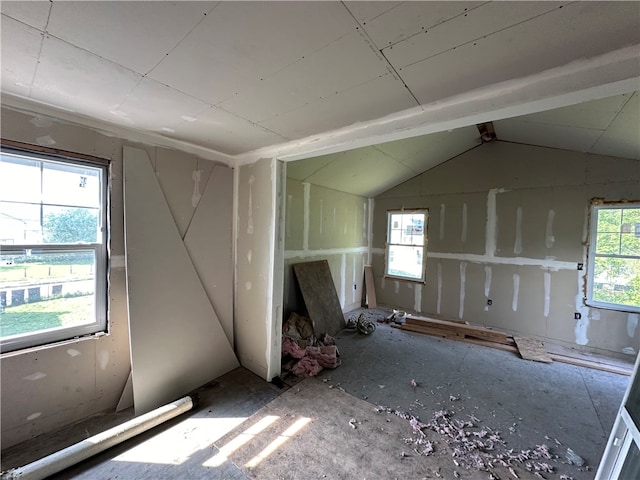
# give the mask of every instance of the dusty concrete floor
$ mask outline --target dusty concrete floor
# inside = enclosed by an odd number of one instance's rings
[[[427,423],[437,411],[447,410],[456,418],[476,418],[478,427],[500,433],[506,448],[519,452],[545,443],[559,459],[550,462],[557,473],[543,475],[550,480],[565,474],[576,480],[592,480],[629,377],[559,363],[547,364],[525,361],[508,352],[401,331],[380,323],[375,333],[367,337],[349,329],[336,336],[343,364],[339,368],[322,372],[317,378],[281,390],[241,368],[224,376],[202,391],[200,408],[55,476],[59,479],[196,478],[390,478],[455,478],[454,470],[464,479],[486,479],[488,473],[456,467],[444,437],[435,432],[428,432],[440,456],[418,456],[404,439],[415,437],[409,422],[396,415],[375,412],[376,404],[410,414]],[[260,470],[243,466],[269,442],[245,433],[264,418],[295,416],[311,419],[314,408],[319,414],[307,431],[320,433],[307,436],[305,452],[281,447]],[[115,422],[115,418],[106,415],[2,452],[2,469],[19,465],[98,432],[101,423]],[[583,457],[591,468],[578,468],[565,462],[567,447]],[[228,450],[236,439],[246,439],[247,445],[233,453]],[[538,478],[519,468],[520,478]],[[348,422],[352,417],[360,424],[353,430]],[[502,469],[500,479],[514,478]]]

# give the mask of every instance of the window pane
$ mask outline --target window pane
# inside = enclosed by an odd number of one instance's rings
[[[71,208],[43,206],[43,239],[45,243],[99,243],[102,236],[98,234],[99,222],[98,209],[82,208]]]
[[[620,232],[621,219],[622,215],[622,209],[606,208],[599,208],[598,211],[598,222],[597,229],[598,233],[603,232],[611,232],[615,233]]]
[[[2,153],[0,160],[0,200],[11,201],[32,202],[39,203],[41,198],[41,162],[36,160],[19,157]]]
[[[42,198],[44,203],[59,205],[77,206],[98,208],[100,204],[100,178],[101,170],[80,165],[72,165],[49,162],[45,162],[42,176]]]
[[[8,252],[5,248],[0,256],[0,334],[1,338],[30,333],[95,323],[95,255],[93,251],[62,252],[49,252],[45,253],[33,251]]]
[[[387,275],[406,277],[419,280],[422,279],[423,255],[423,247],[389,245]]]
[[[620,233],[602,233],[598,232],[597,237],[596,253],[601,254],[611,254],[618,255],[620,252]]]
[[[0,201],[0,243],[7,244],[41,243],[42,239],[42,233],[40,223],[40,205],[34,204],[7,202]]]
[[[593,293],[593,300],[601,302],[611,303],[636,307],[640,306],[640,259],[606,258],[596,256],[594,264]]]

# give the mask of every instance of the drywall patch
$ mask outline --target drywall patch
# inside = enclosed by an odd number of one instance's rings
[[[522,208],[518,206],[516,214],[515,234],[514,249],[514,253],[518,255],[522,253]]]
[[[47,117],[35,116],[30,121],[30,123],[34,125],[35,127],[44,128],[48,128],[52,126],[53,126],[53,121]]]
[[[31,381],[36,381],[46,377],[47,376],[45,373],[41,372],[36,372],[32,374],[24,377],[22,377],[26,380]]]
[[[587,332],[588,334],[589,318],[586,316],[582,316],[582,318],[577,321],[574,331],[576,339],[576,343],[579,345],[587,345],[588,341]]]
[[[550,302],[551,280],[551,273],[547,271],[548,272],[544,272],[544,316],[547,317],[549,316]]]
[[[42,412],[36,412],[32,414],[31,414],[27,417],[27,421],[30,421],[40,417],[42,414]]]
[[[192,207],[195,208],[197,207],[202,196],[200,189],[200,184],[202,177],[203,170],[193,170],[192,173],[192,178],[194,182],[194,190],[192,196]]]
[[[437,269],[437,306],[436,310],[439,315],[441,313],[441,309],[442,287],[442,267],[440,262],[438,262]]]
[[[36,138],[36,143],[41,146],[46,146],[44,147],[52,146],[56,144],[56,141],[49,135],[45,135],[47,136],[41,136]]]
[[[627,332],[629,337],[633,338],[635,335],[636,330],[638,325],[639,315],[630,313],[629,315],[628,313],[627,324]]]
[[[446,208],[445,204],[441,204],[440,207],[440,211],[439,232],[439,239],[442,240],[444,239],[445,217],[446,212]]]
[[[253,194],[252,190],[255,179],[254,175],[251,175],[248,181],[249,186],[248,205],[248,214],[247,233],[251,235],[254,233],[253,212],[253,204],[252,200]]]
[[[464,244],[467,240],[467,204],[463,202],[462,211],[462,225],[461,240]]]
[[[252,286],[252,282],[248,281],[246,282],[245,283],[245,287],[247,291],[251,290]]]
[[[636,352],[634,348],[632,347],[626,347],[622,349],[622,353],[635,356],[636,354]]]
[[[398,280],[394,281],[394,293],[396,294],[400,293],[399,292],[400,285]]]
[[[422,312],[421,305],[422,307],[422,285],[417,284],[414,290],[414,310],[419,313]]]
[[[547,248],[552,248],[554,244],[555,240],[553,233],[553,225],[555,214],[554,210],[550,209],[548,212],[546,228],[546,235],[545,244]]]
[[[513,288],[512,309],[515,313],[516,312],[518,308],[519,289],[520,283],[520,278],[519,274],[515,273],[513,275]]]
[[[366,239],[367,235],[367,221],[368,217],[367,208],[367,203],[363,201],[363,205],[362,226],[362,235],[363,239]]]
[[[464,309],[465,294],[466,286],[466,272],[467,262],[460,262],[460,287],[459,310],[459,319],[463,319]]]
[[[487,265],[484,267],[485,271],[485,279],[484,290],[485,298],[488,300],[490,296],[491,285],[492,279],[492,267]],[[489,310],[489,307],[487,303],[484,307],[484,310],[487,311]]]
[[[98,354],[98,358],[97,358],[100,369],[104,371],[107,368],[110,356],[108,351],[106,350],[101,350]]]
[[[67,350],[67,354],[72,357],[80,356],[81,354],[81,352],[75,349],[70,349],[72,348],[68,349]]]
[[[383,291],[386,287],[386,281],[384,276],[382,277],[381,278],[381,289],[383,289]]]
[[[487,209],[485,237],[485,255],[488,257],[494,257],[496,251],[497,227],[496,198],[497,194],[506,192],[508,190],[501,188],[497,189],[490,189],[487,194]]]
[[[247,255],[247,260],[249,264],[251,264],[252,258],[252,250],[250,250],[252,249],[248,250]]]
[[[112,269],[124,269],[125,267],[125,256],[123,255],[112,255],[109,260],[109,268]]]

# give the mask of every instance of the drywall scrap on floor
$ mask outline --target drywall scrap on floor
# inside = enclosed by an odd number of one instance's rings
[[[173,400],[238,366],[237,359],[194,268],[153,171],[147,153],[139,149],[124,147],[125,235],[133,389],[136,414],[141,414]]]

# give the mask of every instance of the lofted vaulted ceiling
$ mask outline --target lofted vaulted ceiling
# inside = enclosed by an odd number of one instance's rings
[[[320,158],[290,165],[290,175],[343,190],[359,185],[358,193],[369,195],[385,188],[377,173],[399,182],[478,144],[475,123],[494,120],[498,138],[638,159],[637,120],[640,61],[640,2],[110,2],[94,1],[76,2],[56,1],[1,1],[2,102],[10,107],[44,112],[116,132],[137,132],[141,139],[192,151],[231,164],[270,155],[292,160],[321,154]],[[567,107],[553,112],[542,112],[559,105]]]

